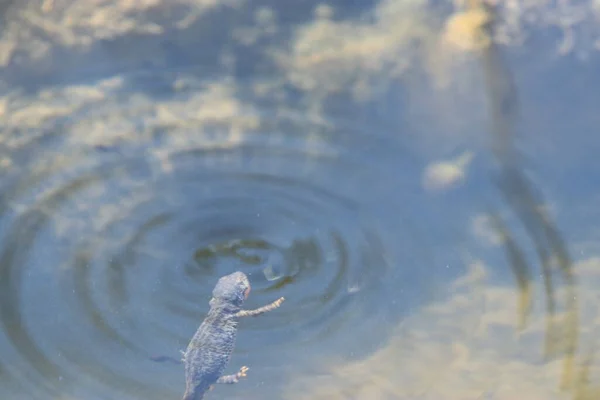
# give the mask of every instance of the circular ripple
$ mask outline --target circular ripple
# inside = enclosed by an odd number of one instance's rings
[[[170,398],[178,396],[183,371],[150,362],[149,357],[160,353],[177,357],[205,315],[216,279],[239,269],[248,274],[253,289],[245,307],[254,309],[285,295],[286,301],[279,309],[258,318],[243,321],[234,357],[261,365],[280,365],[284,351],[308,352],[350,349],[356,354],[378,344],[393,323],[429,293],[424,283],[432,277],[415,248],[421,244],[408,228],[404,209],[418,206],[418,174],[410,180],[396,170],[415,168],[395,142],[337,123],[311,123],[298,111],[270,108],[274,104],[243,108],[241,135],[239,119],[169,122],[150,122],[158,107],[180,109],[182,101],[155,106],[150,98],[135,104],[90,105],[72,116],[70,121],[58,118],[36,132],[33,139],[11,147],[14,159],[7,178],[0,182],[4,193],[0,199],[0,348],[9,349],[0,364],[0,378],[8,376],[14,392],[41,398],[62,395],[90,398]],[[108,132],[115,120],[122,131],[122,141],[114,145],[80,139],[92,124],[103,124]],[[32,158],[26,150],[40,145],[56,149]]]

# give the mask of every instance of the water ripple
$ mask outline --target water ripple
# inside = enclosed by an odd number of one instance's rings
[[[337,347],[364,348],[365,334],[374,342],[402,313],[395,304],[404,298],[407,309],[426,293],[427,270],[417,268],[406,249],[416,243],[411,234],[398,229],[406,220],[401,209],[415,202],[416,195],[403,183],[390,181],[390,166],[408,165],[412,160],[397,159],[402,149],[376,135],[356,135],[348,125],[341,128],[300,118],[299,110],[244,107],[243,130],[235,117],[205,120],[183,119],[179,125],[158,120],[151,124],[152,116],[180,109],[181,101],[156,106],[133,95],[131,99],[80,109],[69,122],[60,116],[30,138],[11,143],[13,162],[0,199],[0,347],[12,349],[0,362],[0,370],[35,398],[53,393],[90,398],[154,398],[177,397],[182,371],[151,363],[148,357],[161,353],[178,354],[205,315],[214,284],[219,277],[239,269],[249,274],[253,289],[246,307],[255,308],[285,295],[287,302],[276,312],[244,322],[234,357],[252,357],[255,365],[280,363],[285,351],[332,351]],[[89,126],[101,124],[120,126],[125,131],[116,144],[103,145],[104,135],[82,138]],[[29,152],[44,143],[45,152],[33,158]],[[7,136],[18,135],[15,127]],[[394,267],[407,262],[404,269]]]

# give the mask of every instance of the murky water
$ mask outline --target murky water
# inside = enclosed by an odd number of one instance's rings
[[[600,175],[594,159],[599,142],[578,129],[566,141],[558,114],[550,118],[558,128],[550,129],[538,104],[552,92],[531,66],[518,58],[502,59],[506,49],[482,43],[489,33],[482,24],[491,16],[480,9],[451,16],[417,2],[387,1],[376,4],[287,5],[245,2],[62,2],[57,0],[11,6],[1,38],[0,169],[0,399],[177,399],[184,389],[182,366],[153,362],[152,355],[178,356],[205,315],[216,279],[238,269],[248,273],[253,289],[246,307],[256,308],[285,295],[287,301],[277,310],[242,323],[230,370],[249,365],[248,378],[236,385],[219,387],[206,398],[463,399],[509,399],[527,392],[528,399],[590,398],[594,396],[591,352],[599,302],[592,289],[598,273],[593,178]],[[577,111],[594,102],[586,100],[563,111],[588,129],[594,117]],[[497,36],[518,43],[515,19],[508,18]]]

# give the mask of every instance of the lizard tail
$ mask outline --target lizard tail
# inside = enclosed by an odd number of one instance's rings
[[[151,360],[157,362],[171,362],[175,364],[182,364],[182,361],[169,356],[160,355],[158,356],[154,356],[150,357]]]

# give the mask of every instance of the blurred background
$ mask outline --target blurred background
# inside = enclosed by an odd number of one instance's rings
[[[205,315],[216,279],[237,269],[248,273],[253,289],[246,306],[254,309],[285,295],[287,301],[276,311],[242,322],[228,374],[247,364],[249,376],[236,385],[220,385],[206,397],[229,399],[528,399],[597,399],[600,395],[596,341],[600,313],[600,207],[600,141],[594,133],[598,126],[600,9],[599,1],[501,0],[428,1],[420,0],[341,1],[281,0],[27,0],[0,4],[0,399],[178,399],[184,392],[183,367],[150,360],[155,355],[179,356]]]

